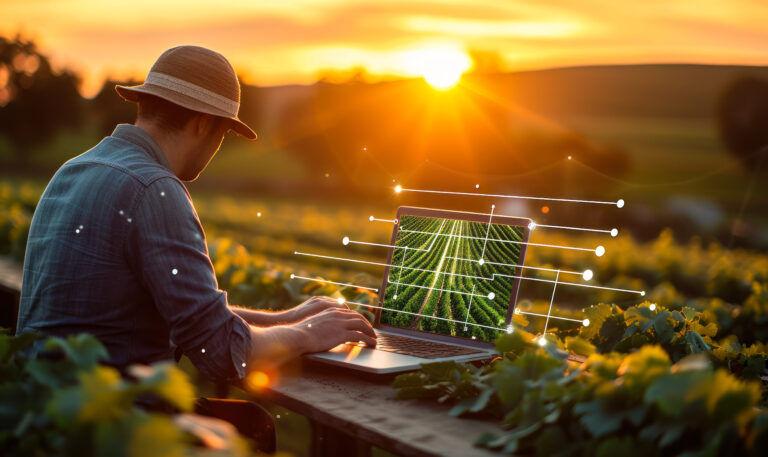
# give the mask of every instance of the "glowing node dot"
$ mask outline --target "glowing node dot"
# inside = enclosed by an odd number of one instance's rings
[[[514,311],[515,314],[520,314],[521,310],[520,312],[520,309],[516,308]]]
[[[244,361],[241,365],[242,367],[246,367],[246,363]]]
[[[472,336],[472,339],[475,340],[476,340],[476,336]]]
[[[370,216],[369,219],[369,221],[373,221],[374,220],[374,216]]]
[[[276,417],[278,419],[282,418],[281,417],[280,414],[277,414]]]
[[[324,174],[325,178],[329,178],[330,174],[328,173],[326,173]]]
[[[160,194],[163,198],[165,196],[165,192],[163,191],[161,191]]]
[[[132,218],[128,218],[127,221],[129,223],[133,222],[132,221]]]
[[[366,151],[367,151],[367,147],[363,147],[363,150]]]
[[[343,304],[345,303],[345,299],[343,297],[339,297],[337,300],[337,301],[339,304]]]
[[[645,296],[645,291],[641,291],[641,296]]]
[[[480,185],[479,187],[479,184],[476,184],[475,187],[477,189],[479,189]]]
[[[590,324],[590,320],[587,318],[582,321],[583,326],[588,327]]]
[[[311,325],[313,324],[309,323],[307,324],[308,328],[311,328],[313,326]]]
[[[80,229],[82,230],[84,228],[83,225],[80,225],[79,228]]]
[[[612,237],[616,237],[618,234],[618,230],[617,228],[613,228],[612,230],[611,228],[610,234]]]
[[[572,156],[569,155],[567,158],[568,160],[572,160]]]
[[[480,258],[482,259],[479,259],[478,263],[480,264],[478,265],[484,265],[485,262],[484,259]]]
[[[656,304],[654,303],[649,306],[649,308],[652,312],[653,311],[656,309]]]
[[[531,221],[528,226],[529,230],[534,230],[536,227],[536,223],[532,221]]]
[[[206,349],[204,348],[202,348],[201,351],[201,353],[206,353]]]
[[[538,344],[543,347],[544,346],[547,344],[547,340],[543,337],[545,336],[541,336],[538,340]]]
[[[257,212],[257,217],[261,217],[262,215],[262,213],[261,212]]]
[[[76,229],[75,231],[78,235],[80,233],[80,229]]]
[[[597,246],[595,250],[595,252],[596,256],[600,257],[604,255],[605,253],[605,248],[602,246]]]
[[[292,279],[296,278],[295,277],[295,274],[291,274],[290,277]]]
[[[616,203],[616,205],[618,208],[622,208],[623,207],[625,203],[623,199],[619,199]]]
[[[396,293],[393,297],[394,300],[397,300],[397,296],[398,297]]]
[[[584,271],[582,275],[584,280],[587,281],[591,280],[593,278],[593,274],[592,270],[588,269]]]
[[[171,271],[171,272],[173,275],[177,275],[178,274],[178,270],[175,268],[174,267]]]
[[[547,214],[549,211],[550,210],[548,206],[542,206],[541,211],[542,213]]]
[[[506,330],[507,334],[509,334],[513,333],[514,329],[512,325],[508,326]]]
[[[400,193],[402,190],[402,186],[400,185],[396,185],[394,190],[395,190],[396,193]]]
[[[490,292],[488,295],[488,299],[494,300],[493,299],[495,298],[495,294],[494,292]]]
[[[122,210],[120,210],[119,213],[120,215],[124,215],[124,211]]]
[[[494,209],[495,209],[495,206],[497,205],[493,204],[492,204],[491,208]]]
[[[344,237],[342,241],[343,245],[348,245],[350,241],[349,237]]]

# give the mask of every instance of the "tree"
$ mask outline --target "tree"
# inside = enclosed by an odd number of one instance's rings
[[[725,88],[719,100],[717,108],[718,121],[721,138],[726,147],[737,157],[748,171],[755,171],[764,170],[768,162],[764,161],[768,153],[768,81],[750,76],[735,80]]]
[[[48,141],[61,129],[69,127],[77,127],[81,124],[83,111],[82,100],[78,91],[79,79],[73,72],[66,70],[54,71],[46,57],[38,52],[36,44],[17,35],[14,39],[0,38],[0,135],[6,136],[12,146],[17,162],[23,164],[27,162],[29,155],[34,148]]]

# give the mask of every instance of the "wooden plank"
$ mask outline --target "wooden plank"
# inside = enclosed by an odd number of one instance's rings
[[[14,291],[20,294],[22,283],[22,265],[12,259],[4,257],[0,257],[0,286],[9,291]]]
[[[22,281],[22,265],[9,258],[0,257],[0,327],[6,328],[10,329],[11,333],[15,332]]]
[[[341,431],[350,436],[399,455],[425,457],[451,456],[460,457],[498,457],[497,453],[472,446],[474,439],[486,432],[501,433],[500,421],[457,418],[448,415],[449,406],[413,400],[405,401],[395,399],[395,390],[391,388],[392,377],[378,378],[363,377],[360,373],[336,368],[318,366],[305,363],[295,373],[280,380],[274,385],[255,395],[306,416],[313,422]]]

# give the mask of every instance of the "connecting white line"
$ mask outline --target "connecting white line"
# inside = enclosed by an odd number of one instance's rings
[[[465,332],[467,329],[468,319],[469,317],[472,304],[472,300],[474,295],[475,288],[475,284],[473,284],[472,291],[473,296],[470,296],[470,300],[467,311],[467,314],[465,319],[464,328]]]
[[[531,315],[543,317],[548,317],[548,316],[554,319],[557,319],[578,322],[583,322],[583,320],[564,317],[552,315],[548,315],[537,313],[521,311],[516,309],[514,313],[521,314]]]
[[[294,251],[294,255],[303,255],[334,260],[346,261],[381,266],[397,267],[406,269],[424,271],[438,273],[436,271],[396,265],[384,263],[367,261],[314,254]],[[549,283],[553,283],[554,281],[545,279],[495,273],[492,278],[473,276],[447,272],[438,272],[444,274],[460,276],[477,279],[494,281],[496,276]],[[558,282],[558,284],[597,289],[633,293],[644,296],[646,291],[641,291],[584,284],[568,282]]]
[[[403,254],[403,256],[401,264],[401,270],[399,271],[398,282],[401,280],[402,272],[405,260],[407,253],[407,248],[406,248]],[[393,299],[397,299],[397,293],[399,289],[399,284],[398,284],[395,291]]]
[[[373,222],[374,221],[391,223],[395,224],[399,223],[397,219],[391,220],[387,219],[383,219],[375,218],[374,216],[370,216],[369,219],[369,221]]]
[[[349,301],[344,302],[348,304],[353,304],[365,307],[406,314],[416,316],[420,316],[423,318],[427,318],[440,320],[450,322],[454,322],[459,324],[462,322],[451,319],[444,318],[436,316],[424,315],[416,313],[406,311],[387,308],[380,306],[361,303]],[[480,324],[474,323],[467,323],[466,325],[474,326],[479,327],[495,330],[505,331],[507,329],[496,327],[488,326]]]
[[[561,198],[540,197],[494,194],[486,194],[470,192],[460,192],[433,190],[409,189],[398,186],[394,189],[398,192],[418,192],[423,193],[446,194],[456,195],[477,196],[503,198],[537,200],[578,203],[615,205],[619,208],[624,207],[624,200],[620,199],[617,201],[600,201],[573,199]]]
[[[592,252],[601,257],[605,253],[605,249],[601,245],[594,249],[588,248],[546,244],[540,243],[526,242],[513,240],[493,239],[488,238],[487,241],[506,243],[525,245],[562,249]],[[433,232],[426,232],[413,230],[401,229],[401,232],[425,234],[436,234]],[[485,238],[469,236],[457,236],[458,238],[465,239],[483,240]],[[437,233],[438,236],[448,236],[448,234]]]
[[[529,228],[533,229],[541,227],[545,228],[560,229],[567,230],[582,231],[600,233],[605,233],[609,234],[613,237],[616,237],[618,234],[618,229],[614,228],[609,230],[607,229],[599,229],[579,227],[538,224],[539,223],[532,222],[529,226]]]
[[[431,250],[436,240],[438,235],[443,235],[441,232],[446,220],[443,220],[441,225],[437,232],[424,232],[436,236],[434,236],[428,248],[418,248],[412,247],[378,243],[359,241],[349,239],[349,237],[344,237],[342,241],[342,245],[355,244],[368,245],[373,246],[386,247],[398,249],[409,249],[417,251],[428,252]]]
[[[540,267],[535,267],[522,265],[502,263],[489,261],[483,261],[484,264],[500,266],[517,267],[517,268],[537,270],[555,272],[560,272],[564,274],[571,274],[575,275],[584,276],[584,272],[580,272],[548,268]],[[450,259],[479,263],[479,260],[456,257],[447,257]]]
[[[492,300],[495,298],[495,294],[492,292],[487,295],[478,295],[473,293],[463,292],[455,290],[437,288],[433,288],[426,286],[396,282],[390,282],[390,284],[403,285],[403,286],[420,288],[425,289],[431,289],[444,292],[464,295],[468,295],[472,297],[475,296]]]
[[[327,283],[352,287],[363,289],[371,290],[377,292],[379,291],[379,289],[353,284],[338,282],[316,278],[307,277],[291,274],[291,279],[303,279],[318,282]]]
[[[493,213],[496,205],[492,205],[488,223],[487,225],[487,229],[482,251],[480,258],[480,262],[481,266],[484,261],[484,254],[486,247],[488,239],[490,229],[492,221]]]
[[[549,308],[548,311],[544,329],[542,333],[545,334],[548,326],[548,322],[550,317],[556,290],[558,282],[559,276],[559,270],[558,272],[555,279],[555,280]]]

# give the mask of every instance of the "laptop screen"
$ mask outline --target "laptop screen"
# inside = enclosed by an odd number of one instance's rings
[[[400,215],[381,313],[381,323],[402,328],[492,342],[504,331],[510,303],[516,294],[515,276],[520,276],[520,270],[517,266],[524,248],[525,227],[521,226],[414,215]]]

